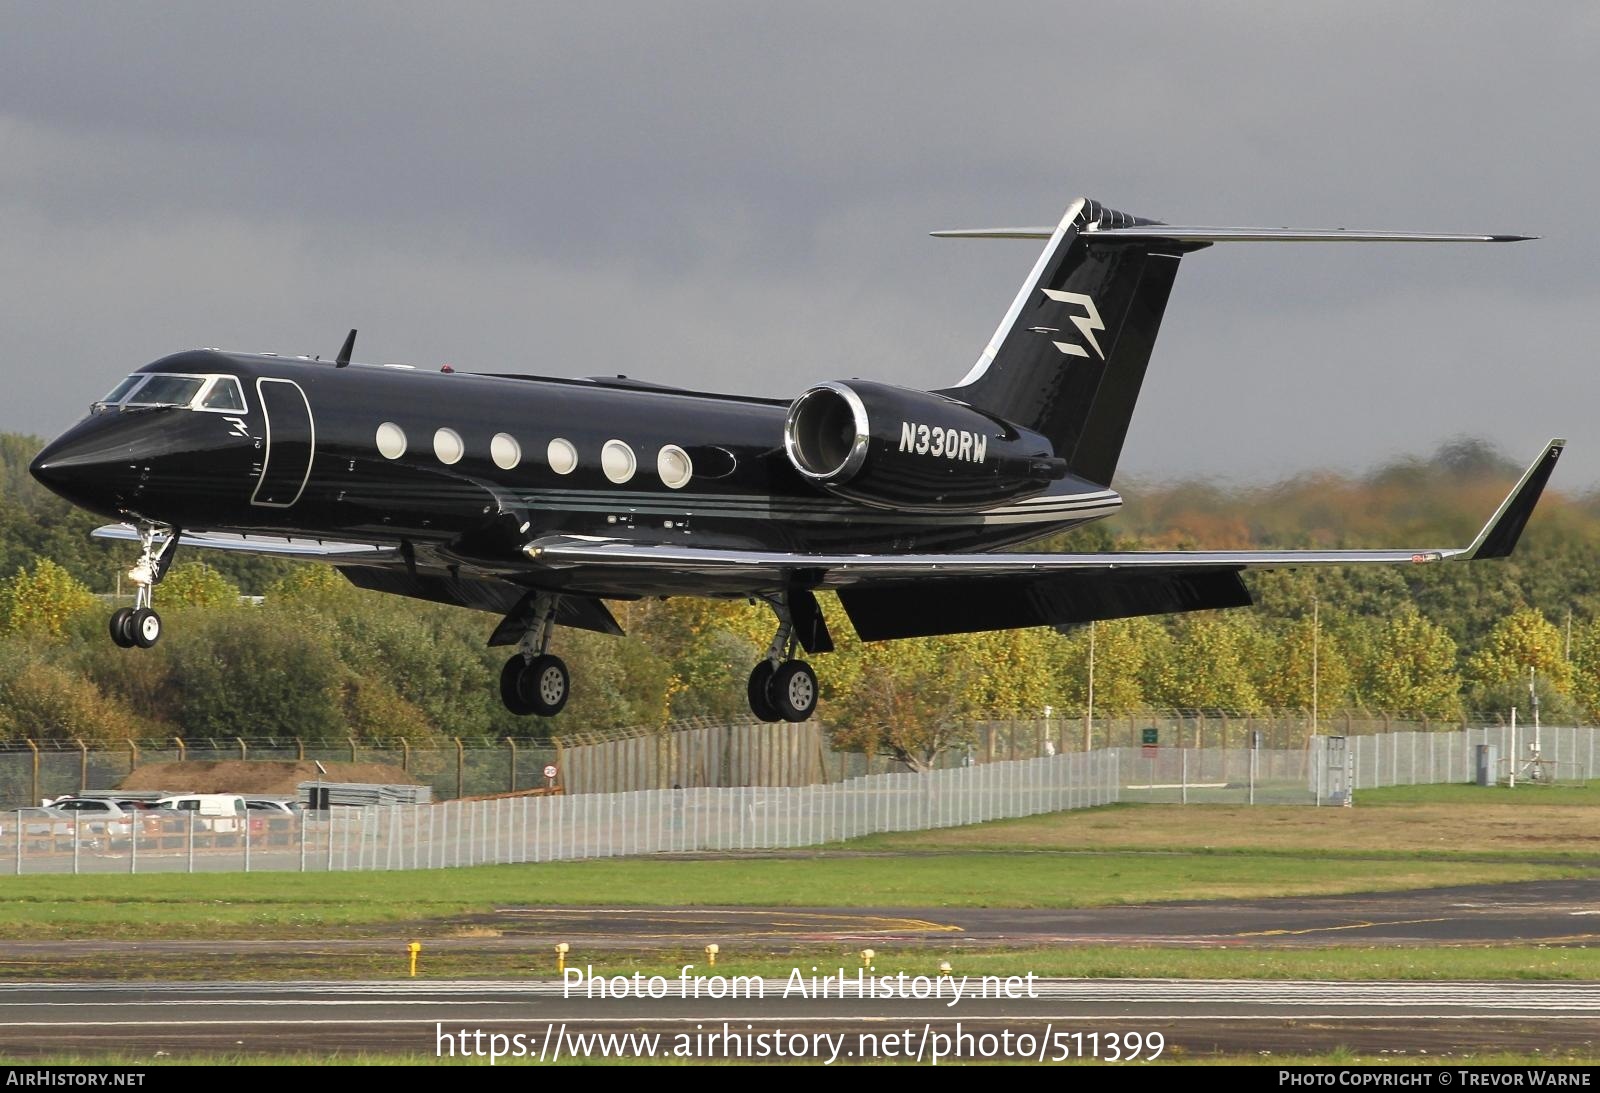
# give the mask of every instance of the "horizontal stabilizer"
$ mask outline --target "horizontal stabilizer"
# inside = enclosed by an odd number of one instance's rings
[[[1244,227],[1193,227],[1159,224],[1141,224],[1132,226],[1098,229],[1086,226],[1079,235],[1085,242],[1131,240],[1203,244],[1223,242],[1406,242],[1429,243],[1503,242],[1527,241],[1538,237],[1506,234],[1457,234],[1348,229],[1311,229]],[[1055,226],[934,231],[930,235],[941,238],[1022,239],[1050,239],[1056,231]]]

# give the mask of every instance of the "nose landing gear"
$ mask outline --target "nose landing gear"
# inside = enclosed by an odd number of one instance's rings
[[[140,525],[139,532],[142,550],[140,558],[128,575],[135,587],[135,605],[131,608],[124,607],[114,612],[109,621],[109,633],[114,643],[123,648],[150,648],[157,644],[162,634],[162,621],[153,608],[153,588],[165,575],[174,557],[181,532],[176,528],[163,528],[149,523]],[[158,549],[155,542],[158,533],[165,535]]]

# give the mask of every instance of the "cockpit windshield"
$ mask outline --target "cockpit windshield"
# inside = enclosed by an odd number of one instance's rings
[[[204,378],[197,377],[155,374],[147,377],[146,382],[128,396],[125,404],[137,406],[170,406],[189,407],[205,382]]]
[[[137,373],[127,377],[96,405],[97,409],[116,407],[158,407],[167,406],[218,412],[241,413],[248,411],[240,381],[234,376],[151,373]]]

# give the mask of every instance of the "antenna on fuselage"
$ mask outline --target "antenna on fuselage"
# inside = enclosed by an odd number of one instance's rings
[[[342,368],[349,365],[357,333],[357,329],[351,329],[336,358],[336,367]]]

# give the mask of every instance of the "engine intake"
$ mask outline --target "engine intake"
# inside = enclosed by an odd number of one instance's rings
[[[1056,458],[1048,439],[944,396],[875,383],[852,381],[823,383],[805,392],[791,405],[785,427],[785,449],[799,474],[837,495],[880,508],[947,510],[980,508],[1037,492],[1066,474],[1065,461]]]

